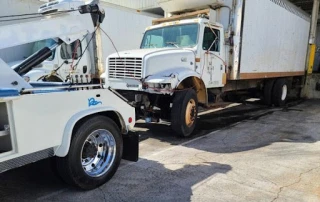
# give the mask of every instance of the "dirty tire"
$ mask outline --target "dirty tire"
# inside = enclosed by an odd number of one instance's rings
[[[276,82],[272,79],[273,80],[267,80],[265,83],[265,85],[263,91],[263,103],[266,105],[271,106],[273,101],[272,98],[273,100],[273,90],[274,82]]]
[[[182,91],[176,93],[173,100],[173,103],[171,111],[171,128],[176,132],[178,136],[183,137],[187,137],[191,135],[195,128],[197,120],[198,110],[198,102],[196,93],[193,89],[190,89]],[[188,113],[187,112],[191,105],[195,107],[191,107],[194,110],[192,110],[192,116],[194,120],[188,123],[187,124],[187,119],[190,120],[188,114],[191,114],[190,113],[190,109]]]
[[[288,87],[287,80],[282,78],[276,80],[273,89],[273,104],[278,107],[284,106],[286,102],[288,93]]]
[[[118,127],[114,121],[107,117],[101,116],[94,116],[82,122],[75,130],[72,137],[69,152],[66,157],[61,158],[57,156],[56,161],[57,169],[59,174],[65,182],[69,184],[77,187],[81,189],[88,190],[94,189],[100,186],[110,180],[118,169],[120,162],[122,158],[123,142],[122,137],[120,131]],[[113,144],[116,146],[115,153],[113,160],[109,165],[111,166],[106,167],[105,172],[100,175],[95,176],[91,176],[85,172],[82,164],[83,158],[83,154],[82,152],[83,146],[88,137],[97,130],[107,130],[113,136],[114,140]],[[108,146],[106,147],[108,151],[110,151]],[[103,157],[99,157],[102,159]]]

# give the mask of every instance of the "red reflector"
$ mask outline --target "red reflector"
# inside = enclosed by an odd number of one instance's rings
[[[132,123],[133,120],[132,117],[129,117],[128,121],[130,122],[128,123]]]

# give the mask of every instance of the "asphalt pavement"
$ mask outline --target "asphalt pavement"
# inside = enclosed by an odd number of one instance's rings
[[[320,201],[320,123],[320,100],[309,100],[305,101],[292,102],[288,107],[282,108],[265,107],[257,102],[247,102],[228,109],[205,114],[199,117],[195,135],[189,138],[178,138],[173,135],[168,123],[150,124],[144,124],[141,120],[136,126],[140,133],[140,160],[135,163],[123,161],[115,176],[106,184],[98,189],[84,192],[64,184],[51,169],[50,160],[45,160],[0,174],[0,201],[115,201],[244,201]]]

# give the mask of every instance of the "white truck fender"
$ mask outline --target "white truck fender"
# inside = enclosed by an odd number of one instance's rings
[[[36,81],[41,77],[49,74],[51,72],[43,68],[36,68],[38,69],[34,69],[25,74],[24,77],[28,77],[30,80],[31,81]]]
[[[208,100],[207,89],[202,79],[200,74],[188,68],[174,68],[176,69],[167,70],[150,76],[145,79],[144,84],[149,87],[146,91],[150,93],[161,94],[173,95],[176,88],[178,88],[180,84],[185,84],[182,82],[186,82],[189,85],[191,84],[193,86],[187,86],[188,87],[192,87],[196,88],[198,100],[200,103],[207,104]],[[170,85],[168,88],[168,83]]]
[[[195,77],[201,80],[201,75],[198,73],[188,68],[187,68],[180,67],[172,69],[163,71],[153,75],[148,76],[143,82],[149,85],[150,84],[170,84],[172,89],[173,89],[179,86],[179,84],[185,80],[187,78],[191,77]]]
[[[71,117],[69,120],[66,125],[63,133],[61,145],[56,148],[55,151],[55,155],[59,157],[64,157],[68,154],[70,146],[72,134],[74,128],[77,122],[83,118],[87,117],[87,116],[96,114],[102,112],[115,112],[118,116],[120,120],[122,127],[125,127],[125,123],[122,116],[120,115],[118,111],[111,107],[100,107],[93,109],[89,109],[79,112]]]

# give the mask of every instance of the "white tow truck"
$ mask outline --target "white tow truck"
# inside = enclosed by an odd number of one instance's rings
[[[101,1],[98,6],[105,11],[105,20],[99,25],[99,29],[96,31],[76,40],[70,44],[64,44],[56,48],[51,56],[40,64],[36,66],[30,71],[22,76],[29,82],[40,81],[59,82],[71,80],[79,84],[95,83],[99,82],[101,73],[105,71],[105,58],[116,50],[120,51],[130,48],[138,48],[143,35],[144,30],[146,26],[150,26],[152,20],[160,17],[160,16],[137,11],[133,9],[119,7]],[[56,42],[52,39],[46,39],[33,43],[31,50],[31,54],[46,46],[51,46]],[[57,1],[51,1],[39,7],[38,13],[41,14],[48,12],[48,7],[56,5]],[[21,60],[7,62],[13,68],[14,68],[21,63]],[[57,70],[53,75],[52,72],[55,68]],[[71,68],[76,65],[77,63],[77,68]],[[128,37],[128,30],[130,30],[130,34]],[[99,52],[101,55],[94,54]],[[74,0],[69,0],[67,1],[71,2]],[[99,47],[99,51],[95,50]]]
[[[135,109],[127,103],[125,99],[110,89],[105,89],[101,84],[79,85],[69,82],[27,82],[21,76],[50,56],[55,48],[64,44],[70,44],[89,33],[94,32],[96,26],[104,20],[104,14],[97,4],[91,2],[86,4],[82,1],[60,1],[47,8],[50,12],[43,15],[41,19],[30,19],[25,22],[10,25],[0,26],[0,49],[6,48],[46,39],[54,39],[55,43],[50,47],[45,47],[25,60],[13,70],[0,57],[0,173],[17,167],[43,159],[51,157],[55,158],[58,172],[66,182],[83,189],[93,189],[107,182],[115,174],[122,158],[136,162],[138,158],[138,136],[132,130],[135,123]]]
[[[310,26],[310,16],[286,0],[205,0],[190,1],[180,0],[158,0],[159,5],[166,11],[166,18],[153,20],[153,25],[147,28],[139,50],[129,50],[110,55],[108,59],[108,68],[105,75],[106,85],[116,90],[135,104],[137,115],[141,117],[145,117],[147,122],[159,120],[159,117],[171,121],[172,130],[183,137],[193,134],[196,124],[200,105],[205,109],[225,103],[233,103],[233,98],[241,93],[248,94],[252,97],[262,98],[267,105],[281,106],[285,104],[290,90],[300,91],[304,79]]]

